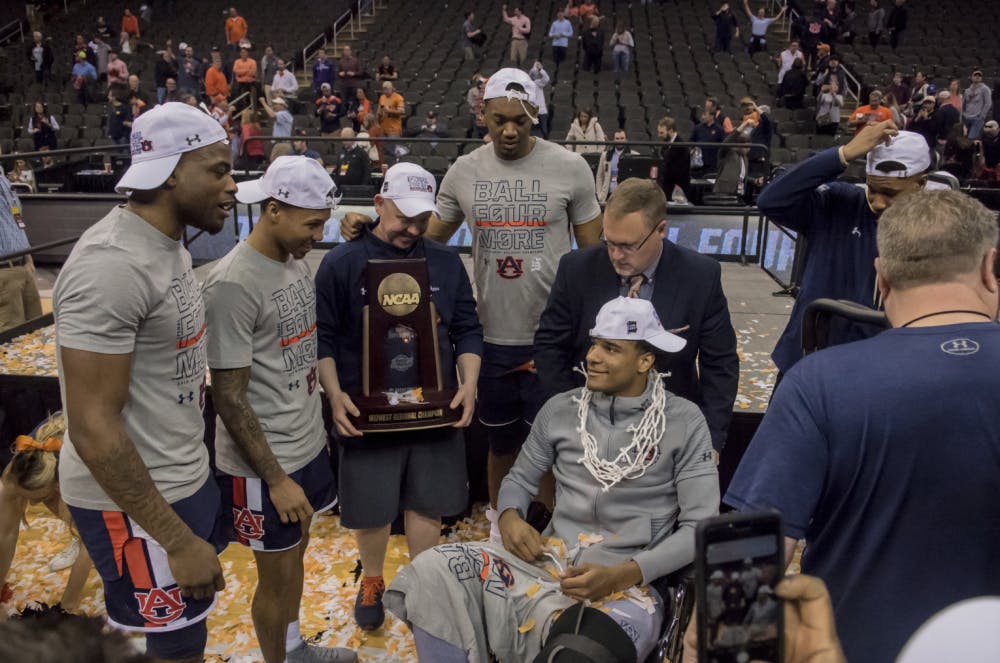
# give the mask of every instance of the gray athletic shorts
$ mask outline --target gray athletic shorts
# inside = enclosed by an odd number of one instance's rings
[[[413,511],[430,518],[454,515],[462,512],[467,507],[468,489],[464,437],[459,429],[445,427],[428,430],[366,435],[361,440],[341,440],[339,452],[339,483],[341,523],[349,529],[373,529],[391,524],[401,511]]]

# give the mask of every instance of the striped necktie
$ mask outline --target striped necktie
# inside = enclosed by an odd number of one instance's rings
[[[646,276],[643,274],[636,274],[626,278],[624,285],[627,285],[627,297],[632,298],[638,298],[640,295],[640,288],[646,281]]]

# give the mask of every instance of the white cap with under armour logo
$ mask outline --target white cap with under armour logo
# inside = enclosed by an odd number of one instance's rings
[[[418,165],[407,162],[401,162],[392,166],[386,171],[380,193],[381,197],[392,201],[404,216],[411,218],[427,212],[439,213],[435,204],[436,182],[434,176],[429,172]]]
[[[205,147],[218,142],[228,142],[228,135],[219,122],[198,108],[179,102],[170,102],[154,107],[133,120],[130,140],[131,164],[114,189],[120,194],[132,190],[149,190],[158,188],[170,177],[184,153]]]
[[[337,204],[337,187],[326,171],[315,159],[298,155],[289,155],[275,159],[261,178],[239,183],[236,198],[239,202],[249,204],[261,202],[268,199],[273,199],[291,206],[308,209],[331,209]]]
[[[644,341],[663,351],[670,352],[678,352],[686,346],[686,340],[664,329],[651,302],[646,299],[619,297],[604,304],[598,313],[594,328],[589,331],[591,338],[614,340]]]

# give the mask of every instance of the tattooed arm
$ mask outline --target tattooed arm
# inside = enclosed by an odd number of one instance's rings
[[[141,457],[126,432],[120,415],[127,401],[132,361],[132,354],[106,354],[61,347],[60,354],[65,384],[65,405],[73,447],[100,486],[115,503],[155,539],[166,550],[171,571],[183,594],[197,598],[209,598],[215,591],[223,589],[224,581],[214,546],[194,534],[165,500],[156,487]]]
[[[301,487],[285,473],[271,449],[255,412],[248,401],[247,394],[251,370],[249,366],[235,369],[212,369],[212,392],[215,408],[243,457],[253,470],[268,486],[269,495],[283,523],[294,522],[307,522],[312,515],[313,510]]]

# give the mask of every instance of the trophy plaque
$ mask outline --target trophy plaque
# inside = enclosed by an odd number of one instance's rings
[[[368,304],[363,308],[362,393],[351,396],[361,415],[350,419],[358,430],[371,433],[423,429],[452,425],[462,417],[462,408],[449,408],[457,390],[445,388],[440,360],[437,331],[437,315],[430,293],[427,265],[425,259],[371,260],[367,264],[366,289]]]

